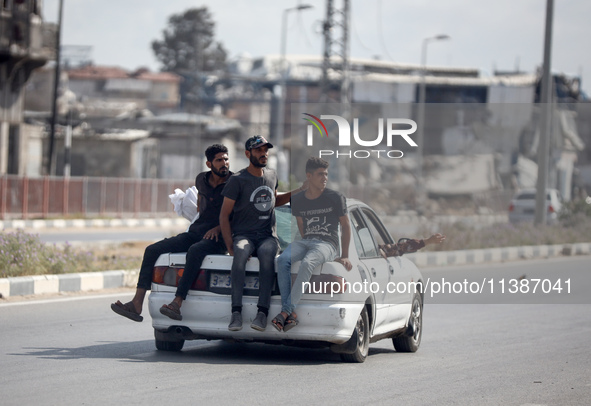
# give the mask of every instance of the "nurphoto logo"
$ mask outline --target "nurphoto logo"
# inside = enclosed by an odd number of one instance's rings
[[[360,137],[359,132],[359,118],[353,118],[353,131],[351,131],[351,126],[348,120],[343,117],[335,115],[321,115],[320,118],[308,113],[302,113],[310,118],[302,118],[310,123],[307,127],[307,146],[314,146],[314,127],[318,130],[321,138],[329,138],[328,132],[323,120],[335,120],[338,130],[338,143],[339,147],[351,147],[352,143],[360,147],[376,147],[382,144],[384,140],[384,132],[386,139],[386,145],[391,148],[393,138],[399,136],[412,147],[418,146],[414,140],[409,136],[417,130],[417,125],[414,120],[401,118],[387,118],[385,127],[383,118],[378,119],[378,133],[376,138],[372,140],[365,140]],[[385,157],[398,159],[403,157],[404,153],[399,150],[373,149],[359,149],[349,150],[341,150],[323,149],[319,151],[319,158],[330,156],[366,159],[373,155],[379,158],[383,156]],[[353,133],[353,141],[351,138],[351,133]]]

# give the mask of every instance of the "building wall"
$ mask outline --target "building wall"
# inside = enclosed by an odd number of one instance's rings
[[[11,0],[7,0],[0,3],[0,173],[24,174],[26,167],[26,159],[27,145],[26,132],[21,130],[24,105],[24,87],[33,70],[43,65],[54,52],[46,46],[44,39],[45,26],[41,18],[41,3],[36,0],[24,0],[17,3]]]

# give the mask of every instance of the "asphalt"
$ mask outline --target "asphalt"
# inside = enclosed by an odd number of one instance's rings
[[[137,280],[138,270],[112,270],[101,272],[85,272],[69,274],[28,276],[4,278],[0,278],[0,297],[35,295],[83,291],[95,291],[114,288],[127,287],[135,287]],[[567,244],[512,247],[434,252],[419,252],[411,254],[406,254],[419,268],[430,267],[492,263],[530,259],[538,259],[576,255],[591,255],[591,243]],[[187,225],[187,220],[183,218],[164,218],[162,219],[95,219],[83,220],[79,219],[69,220],[60,219],[52,220],[14,220],[0,221],[1,229],[31,229],[85,227],[160,227],[181,225]]]

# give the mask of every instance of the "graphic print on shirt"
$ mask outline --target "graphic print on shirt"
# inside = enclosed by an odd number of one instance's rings
[[[332,234],[329,230],[331,223],[327,223],[327,216],[322,214],[329,213],[333,211],[332,207],[328,208],[313,210],[309,210],[305,211],[304,217],[306,224],[304,235],[312,234],[329,236]]]
[[[268,214],[267,215],[258,217],[260,219],[265,219],[269,218],[268,212],[274,207],[274,193],[272,189],[265,185],[263,185],[255,189],[250,196],[250,201],[258,211]]]

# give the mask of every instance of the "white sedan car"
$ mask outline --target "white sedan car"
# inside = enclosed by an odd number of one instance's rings
[[[203,262],[201,271],[182,306],[182,321],[175,321],[161,314],[159,308],[172,301],[185,264],[185,254],[163,254],[156,263],[149,301],[149,309],[155,334],[156,349],[170,351],[180,351],[187,339],[228,339],[246,342],[273,342],[314,346],[323,345],[340,354],[342,359],[349,362],[363,362],[367,356],[370,343],[390,337],[397,351],[414,352],[419,348],[422,333],[423,279],[415,264],[403,256],[387,256],[380,246],[395,243],[374,211],[359,200],[347,199],[352,232],[349,258],[354,268],[349,272],[338,262],[326,263],[315,270],[308,293],[304,294],[296,310],[300,324],[288,332],[277,331],[270,323],[270,319],[281,310],[281,299],[276,283],[269,313],[269,323],[265,331],[261,332],[247,327],[257,314],[258,284],[258,260],[254,257],[247,262],[243,304],[244,328],[240,331],[228,331],[231,313],[230,276],[232,257],[228,255],[209,255]],[[289,206],[276,208],[278,236],[283,249],[298,233]],[[293,265],[292,280],[296,276],[300,262]]]
[[[534,189],[525,189],[517,192],[512,199],[509,208],[509,221],[512,223],[527,222],[533,222],[535,218],[536,196],[537,191]],[[548,224],[553,224],[558,221],[559,213],[562,208],[562,199],[558,190],[549,188],[546,191],[546,211],[547,209],[546,219]]]

